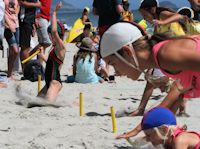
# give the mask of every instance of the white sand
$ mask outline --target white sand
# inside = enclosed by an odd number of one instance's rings
[[[63,83],[63,88],[58,98],[58,102],[63,101],[67,102],[69,106],[63,108],[41,107],[37,107],[29,109],[15,104],[18,99],[15,95],[15,82],[13,81],[9,82],[7,89],[0,89],[0,149],[66,149],[70,148],[79,149],[123,149],[131,147],[125,140],[115,140],[115,136],[131,129],[139,123],[142,117],[125,117],[117,119],[117,134],[112,133],[112,124],[111,117],[107,115],[110,113],[110,106],[114,106],[116,110],[118,110],[130,106],[137,107],[140,101],[146,81],[133,81],[124,77],[116,77],[116,84],[109,84],[109,83],[90,85],[92,84],[79,84],[75,83],[71,84]],[[189,118],[178,118],[178,122],[181,124],[187,124],[189,130],[200,130],[200,113],[197,111],[200,104],[198,98],[188,102],[187,112],[192,116]],[[65,61],[61,72],[62,76],[62,80],[66,80],[66,75],[72,75],[72,62],[73,56],[77,50],[73,44],[67,46],[67,51]],[[17,81],[17,83],[21,83],[22,88],[33,96],[36,96],[37,92],[37,82],[21,81]],[[79,93],[83,91],[84,97],[84,117],[79,117],[79,107],[72,103],[79,101]],[[7,58],[0,58],[0,70],[7,70]],[[150,100],[147,108],[154,106],[162,100]],[[155,90],[154,95],[159,95],[161,91]],[[44,80],[41,85],[44,86]],[[21,76],[17,76],[18,80]]]

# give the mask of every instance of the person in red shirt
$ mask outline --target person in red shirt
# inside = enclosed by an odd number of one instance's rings
[[[46,62],[46,59],[44,55],[45,49],[51,45],[51,41],[48,34],[47,29],[49,25],[50,18],[51,2],[53,1],[49,0],[40,0],[41,6],[39,10],[36,15],[36,20],[35,22],[37,30],[38,40],[39,44],[31,51],[31,54],[35,52],[36,50],[40,49],[41,51],[39,55],[41,59],[40,60],[41,63],[44,59]],[[44,48],[41,48],[42,47]]]

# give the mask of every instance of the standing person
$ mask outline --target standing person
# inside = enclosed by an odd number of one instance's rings
[[[30,44],[33,27],[33,23],[34,25],[35,21],[36,8],[38,8],[42,5],[41,4],[38,0],[28,0],[24,1],[20,0],[19,2],[20,6],[19,23],[20,29],[20,44],[21,50],[20,55],[21,61],[29,57]],[[25,66],[23,65],[22,65],[23,67]]]
[[[4,15],[5,5],[4,1],[0,1],[0,50],[3,50],[3,41],[4,27]]]
[[[105,60],[109,64],[113,65],[114,69],[121,75],[125,75],[130,78],[136,80],[143,72],[148,80],[152,82],[153,77],[147,74],[144,70],[153,68],[157,68],[161,69],[162,73],[171,78],[176,80],[172,90],[174,91],[167,95],[160,105],[168,108],[175,112],[182,102],[183,95],[186,98],[193,98],[200,97],[200,36],[190,36],[176,37],[172,38],[164,34],[156,34],[152,36],[146,35],[142,29],[138,25],[125,22],[120,22],[122,23],[117,23],[111,26],[103,35],[100,42],[100,51],[101,55]],[[141,125],[139,124],[136,129],[134,129],[131,135],[134,135],[141,131]]]
[[[89,17],[89,15],[90,9],[87,7],[86,6],[83,10],[81,19],[83,24],[86,25],[87,24],[91,24]]]
[[[122,14],[123,18],[123,21],[133,22],[134,21],[134,17],[133,14],[129,9],[129,5],[130,5],[128,1],[129,0],[122,0],[123,8],[124,10]]]
[[[55,8],[52,15],[52,22],[51,26],[48,27],[48,31],[50,34],[52,40],[53,46],[53,48],[50,53],[46,64],[45,76],[45,80],[46,84],[38,95],[39,96],[45,96],[46,99],[51,102],[55,102],[56,99],[62,87],[62,85],[60,77],[60,70],[63,63],[65,57],[66,49],[63,42],[64,34],[64,27],[61,23],[57,22],[57,12],[62,6],[62,2],[59,2]]]
[[[13,67],[17,56],[19,51],[19,26],[18,15],[20,8],[18,2],[18,0],[4,0],[5,4],[5,30],[4,35],[6,39],[9,46],[8,66],[8,77],[11,78],[12,78]]]
[[[187,0],[190,2],[191,6],[192,10],[193,8],[194,14],[194,18],[192,19],[200,21],[200,0]]]
[[[121,4],[123,2],[120,0],[94,0],[93,3],[93,14],[99,16],[98,26],[99,30],[99,35],[102,36],[102,35],[108,27],[117,22],[121,19],[122,19],[122,16],[123,8]]]
[[[42,62],[42,60],[43,59],[44,60],[45,49],[51,45],[51,41],[48,34],[47,29],[49,24],[50,18],[51,2],[51,0],[40,0],[41,6],[39,10],[40,11],[36,13],[36,20],[35,22],[37,30],[38,40],[39,44],[35,47],[31,53],[34,53],[36,50],[41,49],[42,49],[39,55],[43,58],[39,61]],[[41,48],[42,47],[44,48]]]

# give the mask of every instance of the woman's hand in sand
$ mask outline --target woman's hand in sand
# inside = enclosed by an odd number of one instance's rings
[[[116,139],[124,139],[129,138],[128,135],[128,133],[123,133],[125,134],[122,134],[116,137]]]
[[[123,134],[116,137],[116,139],[120,139],[124,138],[125,139],[131,137],[133,137],[140,133],[142,131],[142,127],[140,123],[139,125],[138,125],[132,130]]]
[[[125,139],[136,136],[139,132],[138,131],[134,129],[134,130],[129,132],[125,132],[125,133],[120,135],[115,138],[117,139]]]

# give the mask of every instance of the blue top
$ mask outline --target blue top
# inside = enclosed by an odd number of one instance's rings
[[[83,64],[83,59],[78,58],[77,62],[76,63],[76,70],[75,81],[79,83],[97,83],[99,82],[99,78],[96,73],[95,70],[95,59],[93,54],[92,58],[90,63],[89,61],[90,57],[89,54],[88,54],[85,59],[84,63]]]

